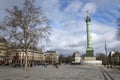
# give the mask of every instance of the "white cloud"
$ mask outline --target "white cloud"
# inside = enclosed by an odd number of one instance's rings
[[[75,13],[79,11],[81,8],[83,4],[84,3],[77,1],[73,1],[75,2],[71,2],[71,4],[69,4],[65,10],[65,12],[71,13]]]
[[[86,25],[84,20],[85,18],[85,13],[87,9],[88,11],[89,9],[90,13],[95,14],[96,10],[98,6],[98,4],[93,2],[88,3],[84,4],[82,2],[78,1],[74,1],[69,4],[68,5],[68,6],[64,8],[66,9],[60,10],[60,5],[59,0],[38,0],[37,3],[37,5],[42,7],[42,9],[47,17],[51,20],[52,24],[51,24],[53,29],[50,37],[51,41],[47,43],[43,42],[41,45],[39,44],[45,50],[55,50],[60,53],[67,53],[71,54],[75,51],[79,51],[82,54],[86,52]],[[107,24],[101,23],[94,20],[92,20],[90,27],[91,27],[91,31],[93,47],[95,51],[95,53],[102,52],[104,53],[104,48],[105,40],[107,41],[107,45],[109,49],[118,49],[117,47],[119,46],[120,42],[115,40],[115,33],[116,29],[112,26]],[[72,15],[73,14],[75,15]]]
[[[85,11],[89,10],[89,12],[94,14],[96,10],[96,4],[94,3],[89,3],[85,4],[82,10],[83,12],[87,12]]]
[[[120,1],[118,0],[90,0],[93,2],[97,4],[97,6],[106,8],[108,6],[112,6],[120,3]]]
[[[57,20],[59,24],[60,28],[57,28],[57,24],[56,27],[53,27],[53,31],[51,37],[51,41],[50,43],[46,45],[46,47],[48,46],[50,47],[45,49],[56,50],[61,53],[67,53],[72,54],[72,52],[76,51],[80,51],[82,54],[85,53],[86,49],[86,25],[84,19],[80,20],[77,20],[77,21],[73,18],[76,16],[71,16],[70,14],[60,11],[59,8],[53,10],[58,13],[57,15],[64,15],[61,18],[61,22],[59,22],[59,19]],[[105,40],[112,45],[114,44],[113,41],[117,41],[114,38],[115,30],[116,29],[111,26],[107,25],[94,21],[92,21],[90,27],[91,27],[92,37],[93,46],[95,50],[95,53],[102,52],[104,53],[104,44]],[[84,11],[89,7],[88,9],[91,10],[93,9],[93,13],[95,12],[96,8],[95,4],[91,3],[84,5],[83,11]],[[52,20],[54,21],[55,20],[54,17],[56,17],[56,13],[55,14],[55,15]],[[76,9],[75,12],[79,10],[80,9]],[[66,8],[67,9],[69,9],[70,6]],[[114,46],[113,47],[114,49]]]
[[[73,32],[76,28],[75,29],[73,25],[73,29],[72,26],[70,30],[69,27],[67,31],[67,27],[64,31],[64,29],[59,30],[61,29],[52,30],[55,32],[50,36],[52,37],[51,44],[47,44],[53,47],[50,48],[52,49],[58,49],[62,51],[68,51],[69,54],[72,54],[73,51],[79,51],[83,53],[81,54],[85,53],[86,49],[86,34],[83,34],[83,32],[81,32],[74,34]],[[93,46],[95,53],[104,52],[102,53],[106,52],[104,50],[105,40],[106,40],[108,44],[107,44],[109,49],[116,49],[117,46],[118,48],[118,43],[120,43],[120,42],[115,40],[115,28],[111,27],[113,26],[105,25],[101,24],[103,23],[94,22],[94,25],[90,25],[91,29],[91,33]],[[85,24],[85,23],[81,25],[80,24],[76,27],[82,26],[86,25]],[[80,29],[79,27],[78,30]]]
[[[98,22],[93,21],[91,24],[91,29],[92,35],[91,33],[92,36],[93,46],[95,49],[95,53],[102,52],[104,52],[105,42],[106,41],[108,46],[106,47],[110,50],[108,51],[115,49],[120,50],[116,47],[118,47],[118,43],[120,43],[120,41],[117,41],[115,38],[116,30],[114,26],[108,25],[103,24]]]
[[[45,1],[41,0],[38,0],[37,5],[41,7],[45,14],[50,20],[54,22],[55,21],[62,22],[62,21],[67,19],[68,20],[72,17],[67,15],[69,14],[65,14],[65,12],[60,10],[60,7],[59,0],[51,0],[53,1],[49,0],[43,0]]]

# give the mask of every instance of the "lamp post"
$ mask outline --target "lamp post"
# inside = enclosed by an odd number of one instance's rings
[[[107,49],[106,40],[105,42],[105,46],[106,58],[106,68],[108,64],[107,52]]]

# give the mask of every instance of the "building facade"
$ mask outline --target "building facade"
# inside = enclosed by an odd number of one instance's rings
[[[7,42],[4,38],[0,37],[0,64],[6,64],[7,51]]]
[[[47,62],[49,64],[53,64],[58,63],[58,59],[59,57],[56,52],[57,51],[46,51],[44,54],[45,62]]]
[[[73,59],[72,63],[80,63],[81,61],[80,53],[78,52],[74,52],[73,55]]]
[[[27,50],[28,63],[30,66],[31,64],[38,65],[41,64],[44,60],[43,60],[43,54],[41,49],[37,49],[36,47],[34,50],[33,48],[30,48]],[[18,64],[23,65],[25,64],[25,58],[26,58],[26,55],[24,49],[21,48],[17,48],[16,51],[13,50],[15,52],[12,52],[12,55],[11,55],[13,61],[12,62],[14,64],[14,61],[17,61]],[[16,57],[18,57],[16,58]],[[16,59],[17,59],[17,60]],[[15,63],[16,63],[16,62]]]
[[[25,63],[25,58],[28,57],[28,63],[29,65],[33,64],[35,65],[44,64],[45,62],[51,64],[58,63],[58,56],[56,52],[57,51],[46,51],[45,54],[43,54],[42,49],[34,48],[36,47],[31,47],[28,49],[27,50],[27,56],[26,56],[24,48],[19,45],[11,44],[11,45],[7,43],[7,41],[3,38],[0,37],[0,64],[7,64],[5,63],[11,64],[15,64],[24,65]]]
[[[113,50],[115,51],[111,51],[108,56],[108,64],[111,65],[120,65],[120,52]]]

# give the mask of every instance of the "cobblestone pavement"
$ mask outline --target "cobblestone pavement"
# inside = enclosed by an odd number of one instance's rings
[[[105,80],[102,73],[101,72],[99,68],[101,67],[97,66],[93,66],[77,65],[63,65],[59,66],[59,68],[56,68],[52,66],[46,66],[48,67],[40,66],[35,66],[31,68],[29,68],[27,72],[25,71],[23,71],[25,70],[21,68],[5,67],[1,67],[0,65],[0,80]],[[116,72],[118,73],[115,74],[111,71],[109,69],[108,72],[111,72],[109,73],[113,75],[111,76],[115,78],[115,80],[119,80],[120,78],[120,73]],[[117,76],[115,77],[113,76]]]
[[[119,69],[115,69],[105,68],[104,66],[105,72],[106,70],[108,74],[109,73],[111,77],[115,80],[120,80],[120,70]]]

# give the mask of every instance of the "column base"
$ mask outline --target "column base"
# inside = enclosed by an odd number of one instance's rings
[[[88,48],[86,50],[86,56],[89,57],[94,57],[94,51],[92,47]]]

